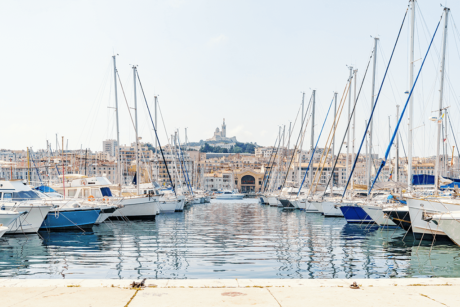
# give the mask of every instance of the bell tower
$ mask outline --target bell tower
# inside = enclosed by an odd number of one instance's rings
[[[225,117],[223,120],[222,129],[222,134],[221,132],[222,137],[226,137],[226,130]]]

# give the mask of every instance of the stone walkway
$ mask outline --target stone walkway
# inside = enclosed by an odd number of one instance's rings
[[[0,279],[0,306],[24,306],[45,307],[63,306],[68,307],[79,306],[112,306],[116,307],[161,306],[179,306],[183,307],[204,306],[318,306],[351,306],[355,307],[366,306],[460,306],[460,279],[438,279],[361,279],[349,280],[341,279],[319,280],[250,279],[238,280],[145,280],[145,288],[133,289],[130,285],[133,280],[84,280]],[[359,285],[359,289],[350,289],[353,280]]]

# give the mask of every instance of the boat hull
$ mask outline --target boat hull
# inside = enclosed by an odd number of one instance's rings
[[[52,207],[51,205],[47,206],[22,205],[14,206],[8,205],[2,205],[2,207],[5,206],[5,209],[19,211],[17,212],[27,211],[27,213],[21,216],[14,221],[9,225],[8,224],[9,229],[6,234],[19,234],[36,233],[39,229],[42,224],[48,213]]]
[[[8,227],[6,226],[0,226],[0,238],[8,231]]]
[[[434,237],[441,239],[447,238],[447,236],[442,229],[431,220],[426,220],[426,214],[438,214],[456,211],[460,211],[460,204],[454,204],[443,202],[442,204],[439,200],[407,199],[411,221],[412,231],[416,239],[420,239],[433,240]]]
[[[323,209],[323,204],[322,202],[314,201],[309,201],[308,203],[314,207],[315,209],[316,207],[316,212],[323,214],[324,214]],[[308,211],[308,207],[309,207],[307,203],[305,211],[306,210],[308,212],[314,212],[312,211]]]
[[[374,224],[374,222],[371,217],[367,214],[365,210],[359,206],[355,205],[341,205],[340,209],[347,222],[347,223],[354,224]]]
[[[440,219],[436,221],[445,234],[457,245],[460,246],[460,224],[458,220],[456,219]]]
[[[118,209],[114,207],[109,207],[107,208],[101,208],[101,211],[97,220],[96,220],[95,224],[98,225],[102,223],[106,220],[111,216],[113,215],[113,213]]]
[[[122,219],[126,217],[130,219],[154,219],[159,212],[158,203],[157,199],[149,197],[135,197],[131,198],[124,198],[121,202],[122,208],[119,208],[108,218],[112,220],[117,220]]]
[[[394,223],[398,226],[402,228],[407,231],[411,231],[411,222],[410,215],[408,209],[404,210],[399,209],[395,209],[390,211],[386,210],[385,212]]]
[[[96,222],[99,216],[101,211],[98,209],[76,209],[68,210],[57,209],[49,212],[41,225],[40,230],[77,230],[87,228],[91,228]]]
[[[322,208],[324,216],[327,217],[342,217],[344,216],[341,210],[341,205],[338,204],[334,202],[324,201],[322,204]]]
[[[382,207],[369,205],[360,205],[360,206],[365,212],[374,222],[380,226],[392,226],[396,227],[397,226],[389,217],[384,214],[383,209]]]
[[[268,201],[269,205],[273,207],[277,207],[279,206],[279,202],[277,198],[275,197],[268,197]]]

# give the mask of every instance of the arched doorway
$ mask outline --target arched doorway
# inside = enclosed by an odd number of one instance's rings
[[[241,192],[245,193],[254,192],[255,190],[255,179],[253,176],[249,175],[246,175],[241,178]]]

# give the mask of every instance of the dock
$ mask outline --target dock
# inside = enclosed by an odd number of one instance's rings
[[[307,306],[351,306],[355,307],[384,306],[460,306],[460,278],[402,278],[400,279],[192,279],[186,280],[146,279],[143,287],[132,287],[133,280],[107,279],[0,279],[0,303],[2,307],[13,306],[17,307],[24,306],[45,307],[64,306],[68,307],[95,306],[129,307],[150,306],[185,306],[189,307],[216,306],[272,306],[276,307]],[[355,281],[358,287],[349,287]]]

